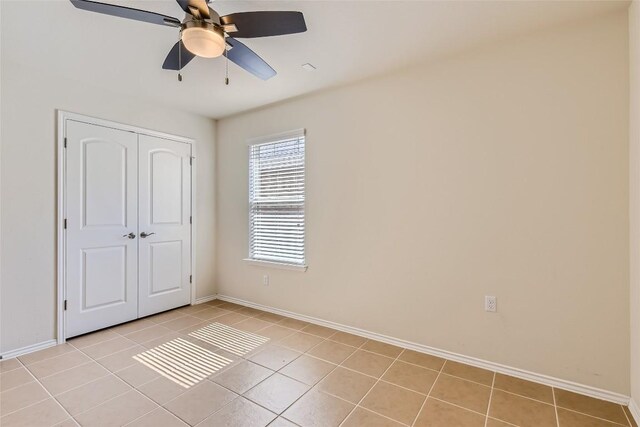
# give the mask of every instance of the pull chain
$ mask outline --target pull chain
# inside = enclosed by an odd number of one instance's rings
[[[224,52],[225,56],[225,85],[229,85],[229,81],[228,64],[229,61],[228,56],[228,50],[225,41],[225,48]]]
[[[181,82],[182,82],[181,68],[182,68],[181,58],[182,44],[181,37],[178,44],[178,47],[179,65],[178,74],[178,81]]]

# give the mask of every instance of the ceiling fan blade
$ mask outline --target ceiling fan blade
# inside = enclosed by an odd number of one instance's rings
[[[247,71],[259,78],[263,80],[267,80],[277,74],[276,71],[254,52],[245,45],[234,38],[228,37],[226,40],[231,47],[227,52],[228,59]]]
[[[195,56],[195,55],[186,49],[181,41],[179,41],[174,45],[169,53],[165,59],[162,68],[166,70],[179,70],[187,65]]]
[[[156,13],[127,7],[101,3],[88,0],[71,0],[71,2],[76,8],[93,12],[134,20],[173,27],[180,27],[181,21],[172,17]]]
[[[301,12],[289,11],[258,11],[254,12],[243,12],[222,16],[220,19],[222,25],[236,25],[237,31],[230,34],[235,38],[250,38],[291,34],[305,32],[307,29],[303,14]]]
[[[206,0],[176,0],[182,9],[187,13],[193,15],[192,8],[197,11],[200,15],[200,17],[205,18],[210,18],[209,12],[209,8]]]

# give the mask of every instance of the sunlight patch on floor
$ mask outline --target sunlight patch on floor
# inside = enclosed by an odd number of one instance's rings
[[[217,354],[181,338],[177,338],[134,356],[133,358],[144,365],[183,387],[188,388],[196,384],[230,364],[232,360]]]
[[[269,338],[239,330],[229,326],[218,323],[213,323],[188,334],[193,337],[237,355],[242,356],[254,350],[269,341]]]

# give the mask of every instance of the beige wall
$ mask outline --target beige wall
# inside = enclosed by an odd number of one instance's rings
[[[630,276],[631,290],[630,294],[631,328],[631,395],[636,404],[640,406],[640,3],[636,0],[631,5],[629,9],[629,43],[630,79],[630,180],[630,246],[631,272]]]
[[[219,293],[419,343],[621,393],[629,394],[628,106],[627,14],[617,15],[509,41],[380,78],[286,102],[219,121],[217,139],[217,285]],[[307,128],[307,240],[309,270],[305,273],[250,266],[241,260],[247,256],[247,138],[299,128]],[[483,312],[484,295],[498,296],[498,314]],[[270,274],[270,287],[262,286],[263,274]]]
[[[197,142],[197,193],[196,212],[198,224],[197,259],[198,297],[215,294],[213,261],[215,256],[214,233],[215,206],[214,177],[215,149],[215,122],[210,119],[161,107],[52,76],[45,70],[30,70],[2,61],[1,161],[1,258],[0,294],[1,308],[0,352],[6,352],[55,338],[56,313],[55,309],[56,285],[56,108],[194,138]]]

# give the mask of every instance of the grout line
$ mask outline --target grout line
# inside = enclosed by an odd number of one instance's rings
[[[420,415],[424,409],[429,398],[434,388],[442,373],[447,362],[446,358],[445,361],[441,367],[436,378],[430,388],[426,398],[423,403],[411,424],[411,427],[415,426],[415,424]]]
[[[553,404],[555,413],[557,427],[560,427],[559,420],[557,402],[556,404],[555,387],[552,387]]]
[[[570,412],[582,415],[591,418],[598,420],[604,421],[612,424],[615,426],[617,426],[628,427],[623,425],[618,423],[618,422],[603,418],[595,416],[585,413],[570,409],[562,407],[558,407],[564,410]],[[558,422],[559,424],[559,420],[558,418]]]
[[[487,416],[486,415],[475,410],[470,409],[466,407],[461,406],[461,405],[444,400],[443,399],[432,396],[428,397],[433,400],[436,400],[440,402],[444,403],[448,405],[454,406],[468,412],[471,412],[479,415],[483,417]]]
[[[488,425],[490,408],[493,394],[496,376],[496,374],[494,371],[492,382],[490,395],[487,407],[485,421],[485,427],[489,426]]]

